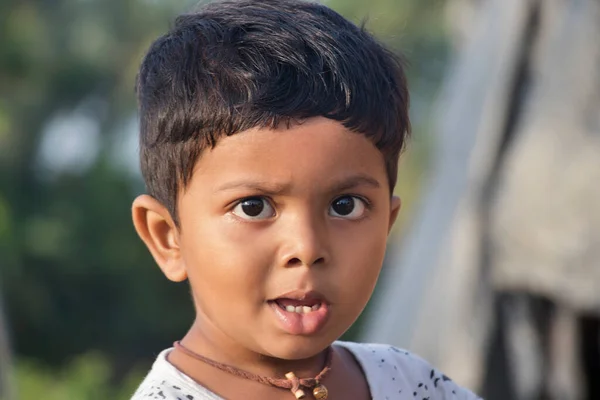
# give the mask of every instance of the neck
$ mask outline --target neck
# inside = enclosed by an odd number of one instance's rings
[[[321,352],[310,358],[290,360],[273,357],[253,351],[238,344],[224,335],[213,332],[209,333],[210,329],[197,320],[182,340],[182,344],[192,351],[215,361],[261,376],[277,378],[284,378],[286,373],[293,372],[300,378],[314,377],[322,371],[326,361],[326,351]]]

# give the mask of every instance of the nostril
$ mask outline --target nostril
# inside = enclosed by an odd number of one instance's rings
[[[309,266],[313,265],[322,264],[325,262],[325,258],[321,257],[315,260],[311,263],[305,263],[300,259],[296,257],[290,259],[287,263],[288,266],[298,266],[305,265]]]
[[[298,258],[293,258],[288,261],[288,265],[293,266],[301,265],[302,263],[300,259]]]

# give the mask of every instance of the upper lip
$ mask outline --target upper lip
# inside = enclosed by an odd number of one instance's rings
[[[318,301],[327,303],[327,300],[324,295],[317,291],[313,290],[305,291],[307,290],[295,290],[288,292],[277,297],[272,300],[283,299],[289,299],[301,301]]]

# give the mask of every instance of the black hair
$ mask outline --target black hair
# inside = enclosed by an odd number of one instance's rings
[[[410,129],[408,110],[409,98],[402,60],[375,40],[365,29],[355,25],[324,5],[300,0],[226,0],[205,5],[194,12],[179,16],[171,29],[152,44],[142,62],[136,84],[140,117],[140,152],[142,172],[149,194],[165,205],[177,224],[177,195],[190,181],[195,164],[202,151],[215,145],[221,137],[256,127],[275,128],[320,115],[340,122],[347,128],[368,137],[384,155],[391,191],[396,181],[398,158]]]

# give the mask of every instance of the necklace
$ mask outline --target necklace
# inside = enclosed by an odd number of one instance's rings
[[[326,400],[328,396],[328,391],[326,387],[320,383],[325,376],[331,369],[333,351],[331,347],[327,348],[326,360],[324,368],[321,371],[315,378],[297,378],[293,372],[289,372],[285,375],[287,379],[281,379],[262,376],[251,373],[226,364],[221,363],[208,358],[194,352],[181,344],[180,341],[175,341],[174,347],[190,357],[198,360],[218,369],[236,376],[275,387],[284,389],[288,389],[295,395],[296,399],[304,399],[306,395],[303,389],[312,389],[313,396],[318,400]]]

